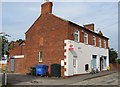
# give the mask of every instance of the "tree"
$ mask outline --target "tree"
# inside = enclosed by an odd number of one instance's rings
[[[117,51],[112,48],[110,49],[109,50],[109,59],[110,57],[109,62],[111,63],[115,63],[116,59],[117,59],[118,55]]]
[[[0,59],[3,55],[4,57],[4,54],[9,55],[9,53],[7,49],[8,47],[8,39],[5,37],[8,36],[8,35],[4,33],[0,33],[0,34],[4,34],[5,35],[1,35],[0,38]]]

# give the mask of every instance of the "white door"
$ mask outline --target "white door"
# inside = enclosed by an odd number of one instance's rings
[[[73,58],[73,64],[74,74],[77,74],[77,59],[75,58]]]

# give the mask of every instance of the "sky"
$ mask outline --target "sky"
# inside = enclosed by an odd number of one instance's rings
[[[103,35],[108,37],[109,39],[109,47],[111,48],[115,48],[113,49],[118,50],[118,3],[116,2],[78,2],[77,1],[73,2],[72,1],[68,2],[54,2],[53,0],[53,14],[57,15],[58,16],[67,20],[69,20],[82,26],[86,24],[93,23],[95,24],[95,32],[98,32],[100,29],[103,33]],[[1,14],[0,19],[2,19],[2,21],[0,21],[0,32],[5,32],[11,36],[10,38],[9,36],[9,41],[14,40],[21,39],[25,39],[25,34],[24,34],[30,27],[36,19],[40,16],[41,12],[41,1],[35,2],[8,2],[4,0],[1,4],[0,2],[0,16]]]

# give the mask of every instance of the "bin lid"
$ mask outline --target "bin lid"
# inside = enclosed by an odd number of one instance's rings
[[[36,67],[48,67],[48,65],[42,64],[37,64]]]

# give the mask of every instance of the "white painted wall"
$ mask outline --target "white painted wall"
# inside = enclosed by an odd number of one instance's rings
[[[67,69],[66,70],[64,74],[66,75],[64,76],[71,76],[75,74],[82,74],[89,73],[91,70],[91,65],[92,55],[97,55],[97,67],[99,70],[100,62],[100,57],[102,56],[106,56],[107,58],[107,66],[109,66],[109,58],[108,49],[101,48],[89,45],[85,45],[84,43],[78,43],[74,41],[70,40],[66,40],[63,42],[67,45],[63,48],[67,51],[63,54],[67,57],[66,58],[64,61],[66,62],[66,65],[63,67]],[[77,56],[77,66],[76,73],[74,73],[73,60],[73,56]],[[69,45],[70,43],[74,44],[74,49],[73,51],[69,51]],[[85,64],[89,64],[89,70],[87,73],[85,70]]]

